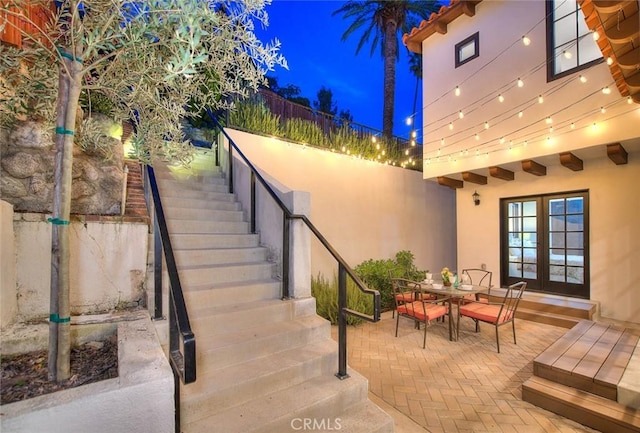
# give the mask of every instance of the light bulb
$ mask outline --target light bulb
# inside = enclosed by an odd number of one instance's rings
[[[346,151],[346,147],[344,145],[342,148],[343,153],[344,152]]]
[[[411,116],[409,117],[407,117],[406,120],[406,124],[410,126],[412,124],[412,120]]]
[[[572,128],[570,129],[575,129],[575,123],[572,122],[570,127]]]
[[[464,118],[464,115],[461,109],[459,112],[459,117],[460,119]]]
[[[478,140],[480,139],[479,133],[478,135],[476,132],[475,137],[475,139]]]
[[[573,54],[569,51],[565,51],[567,50],[563,51],[563,54],[566,59],[571,59],[572,55]]]
[[[581,83],[585,83],[587,82],[587,78],[583,75],[581,75],[580,74],[579,79]]]
[[[528,145],[528,141],[525,140],[523,144],[524,148],[525,147]]]
[[[602,89],[602,93],[606,95],[610,94],[611,92],[610,88],[607,86],[606,86]]]
[[[593,36],[593,40],[596,41],[598,40],[600,36],[597,30],[594,30],[592,36]]]
[[[449,129],[452,130],[454,129],[453,123],[451,121],[449,124]]]
[[[500,140],[500,144],[504,144],[505,140],[504,137],[501,137]]]
[[[517,82],[517,86],[521,88],[522,87],[524,86],[524,83],[522,79],[520,78],[518,78]]]
[[[529,46],[531,42],[530,38],[526,35],[523,35],[522,37],[522,41],[525,46]]]
[[[416,146],[416,144],[415,140],[412,139],[411,142],[411,146],[414,147]]]
[[[632,100],[631,96],[628,96],[627,98],[627,102],[628,104],[632,104]]]
[[[546,119],[546,123],[549,124],[551,124],[553,120],[552,119],[551,117],[547,117]]]
[[[440,142],[441,146],[443,146],[445,143],[445,139],[443,138],[442,137]]]
[[[523,111],[521,111],[518,113],[518,117],[521,118],[522,118],[524,114]]]
[[[412,138],[416,138],[417,136],[417,131],[415,130],[414,129],[411,133]]]
[[[504,98],[502,94],[499,94],[498,97],[499,102],[504,102]]]
[[[541,105],[544,101],[543,96],[541,95],[539,95],[538,100],[538,101]]]
[[[607,65],[611,66],[613,64],[613,60],[611,56],[609,56],[606,61]]]
[[[606,113],[606,109],[603,107],[601,107],[600,111],[603,115],[604,114]]]
[[[409,150],[407,150],[409,149],[405,150],[405,155],[409,155]]]
[[[454,93],[456,97],[457,96],[460,96],[461,91],[458,85],[457,87],[456,85]]]
[[[552,133],[553,133],[553,126],[549,127],[549,132]]]
[[[489,127],[490,127],[488,122],[485,122],[484,127],[485,129],[489,129]]]
[[[372,136],[372,142],[375,143],[376,143],[377,140],[375,136]]]
[[[380,150],[380,146],[378,143],[376,146],[376,150]]]

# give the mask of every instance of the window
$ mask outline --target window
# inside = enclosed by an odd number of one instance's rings
[[[584,17],[576,0],[551,0],[546,2],[547,8],[547,37],[548,77],[549,81],[569,74],[602,60],[602,53],[591,35],[590,31],[586,25]]]
[[[464,40],[455,45],[455,66],[456,68],[466,63],[479,56],[479,32],[477,32]]]
[[[501,231],[501,281],[508,285],[523,280],[528,282],[527,288],[532,290],[586,298],[589,298],[588,223],[588,192],[575,192],[560,194],[503,199],[501,205],[502,218]]]

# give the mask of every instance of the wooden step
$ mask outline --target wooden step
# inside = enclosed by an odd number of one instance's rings
[[[638,342],[636,331],[584,320],[551,345],[541,354],[534,359],[533,366],[535,375],[564,385],[570,386],[617,402],[617,386]]]
[[[519,319],[526,320],[538,323],[542,323],[560,327],[570,329],[580,322],[583,319],[576,318],[570,315],[557,314],[544,312],[534,309],[530,309],[518,307],[516,313],[516,317]]]
[[[601,397],[539,377],[534,376],[522,384],[522,399],[525,401],[605,433],[636,433],[640,431],[640,411],[623,406],[614,401]]]

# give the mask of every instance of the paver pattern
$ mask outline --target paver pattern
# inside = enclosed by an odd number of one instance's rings
[[[501,353],[497,353],[494,327],[481,323],[481,333],[476,333],[472,320],[462,319],[458,341],[449,341],[447,322],[432,323],[428,328],[426,349],[422,349],[423,331],[415,329],[411,321],[401,318],[397,339],[395,335],[395,321],[387,311],[378,324],[367,323],[348,329],[348,365],[368,378],[370,392],[412,419],[430,433],[507,432],[527,433],[574,432],[597,432],[592,429],[523,401],[521,397],[521,384],[533,375],[533,359],[568,330],[567,329],[523,320],[516,320],[517,345],[513,344],[511,326],[500,327]],[[338,331],[333,327],[334,339]]]

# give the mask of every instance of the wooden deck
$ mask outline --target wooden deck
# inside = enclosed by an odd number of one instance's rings
[[[522,391],[524,400],[604,432],[640,432],[640,411],[617,404],[618,385],[640,340],[640,331],[583,320],[552,344],[533,361],[534,377],[523,384]]]

